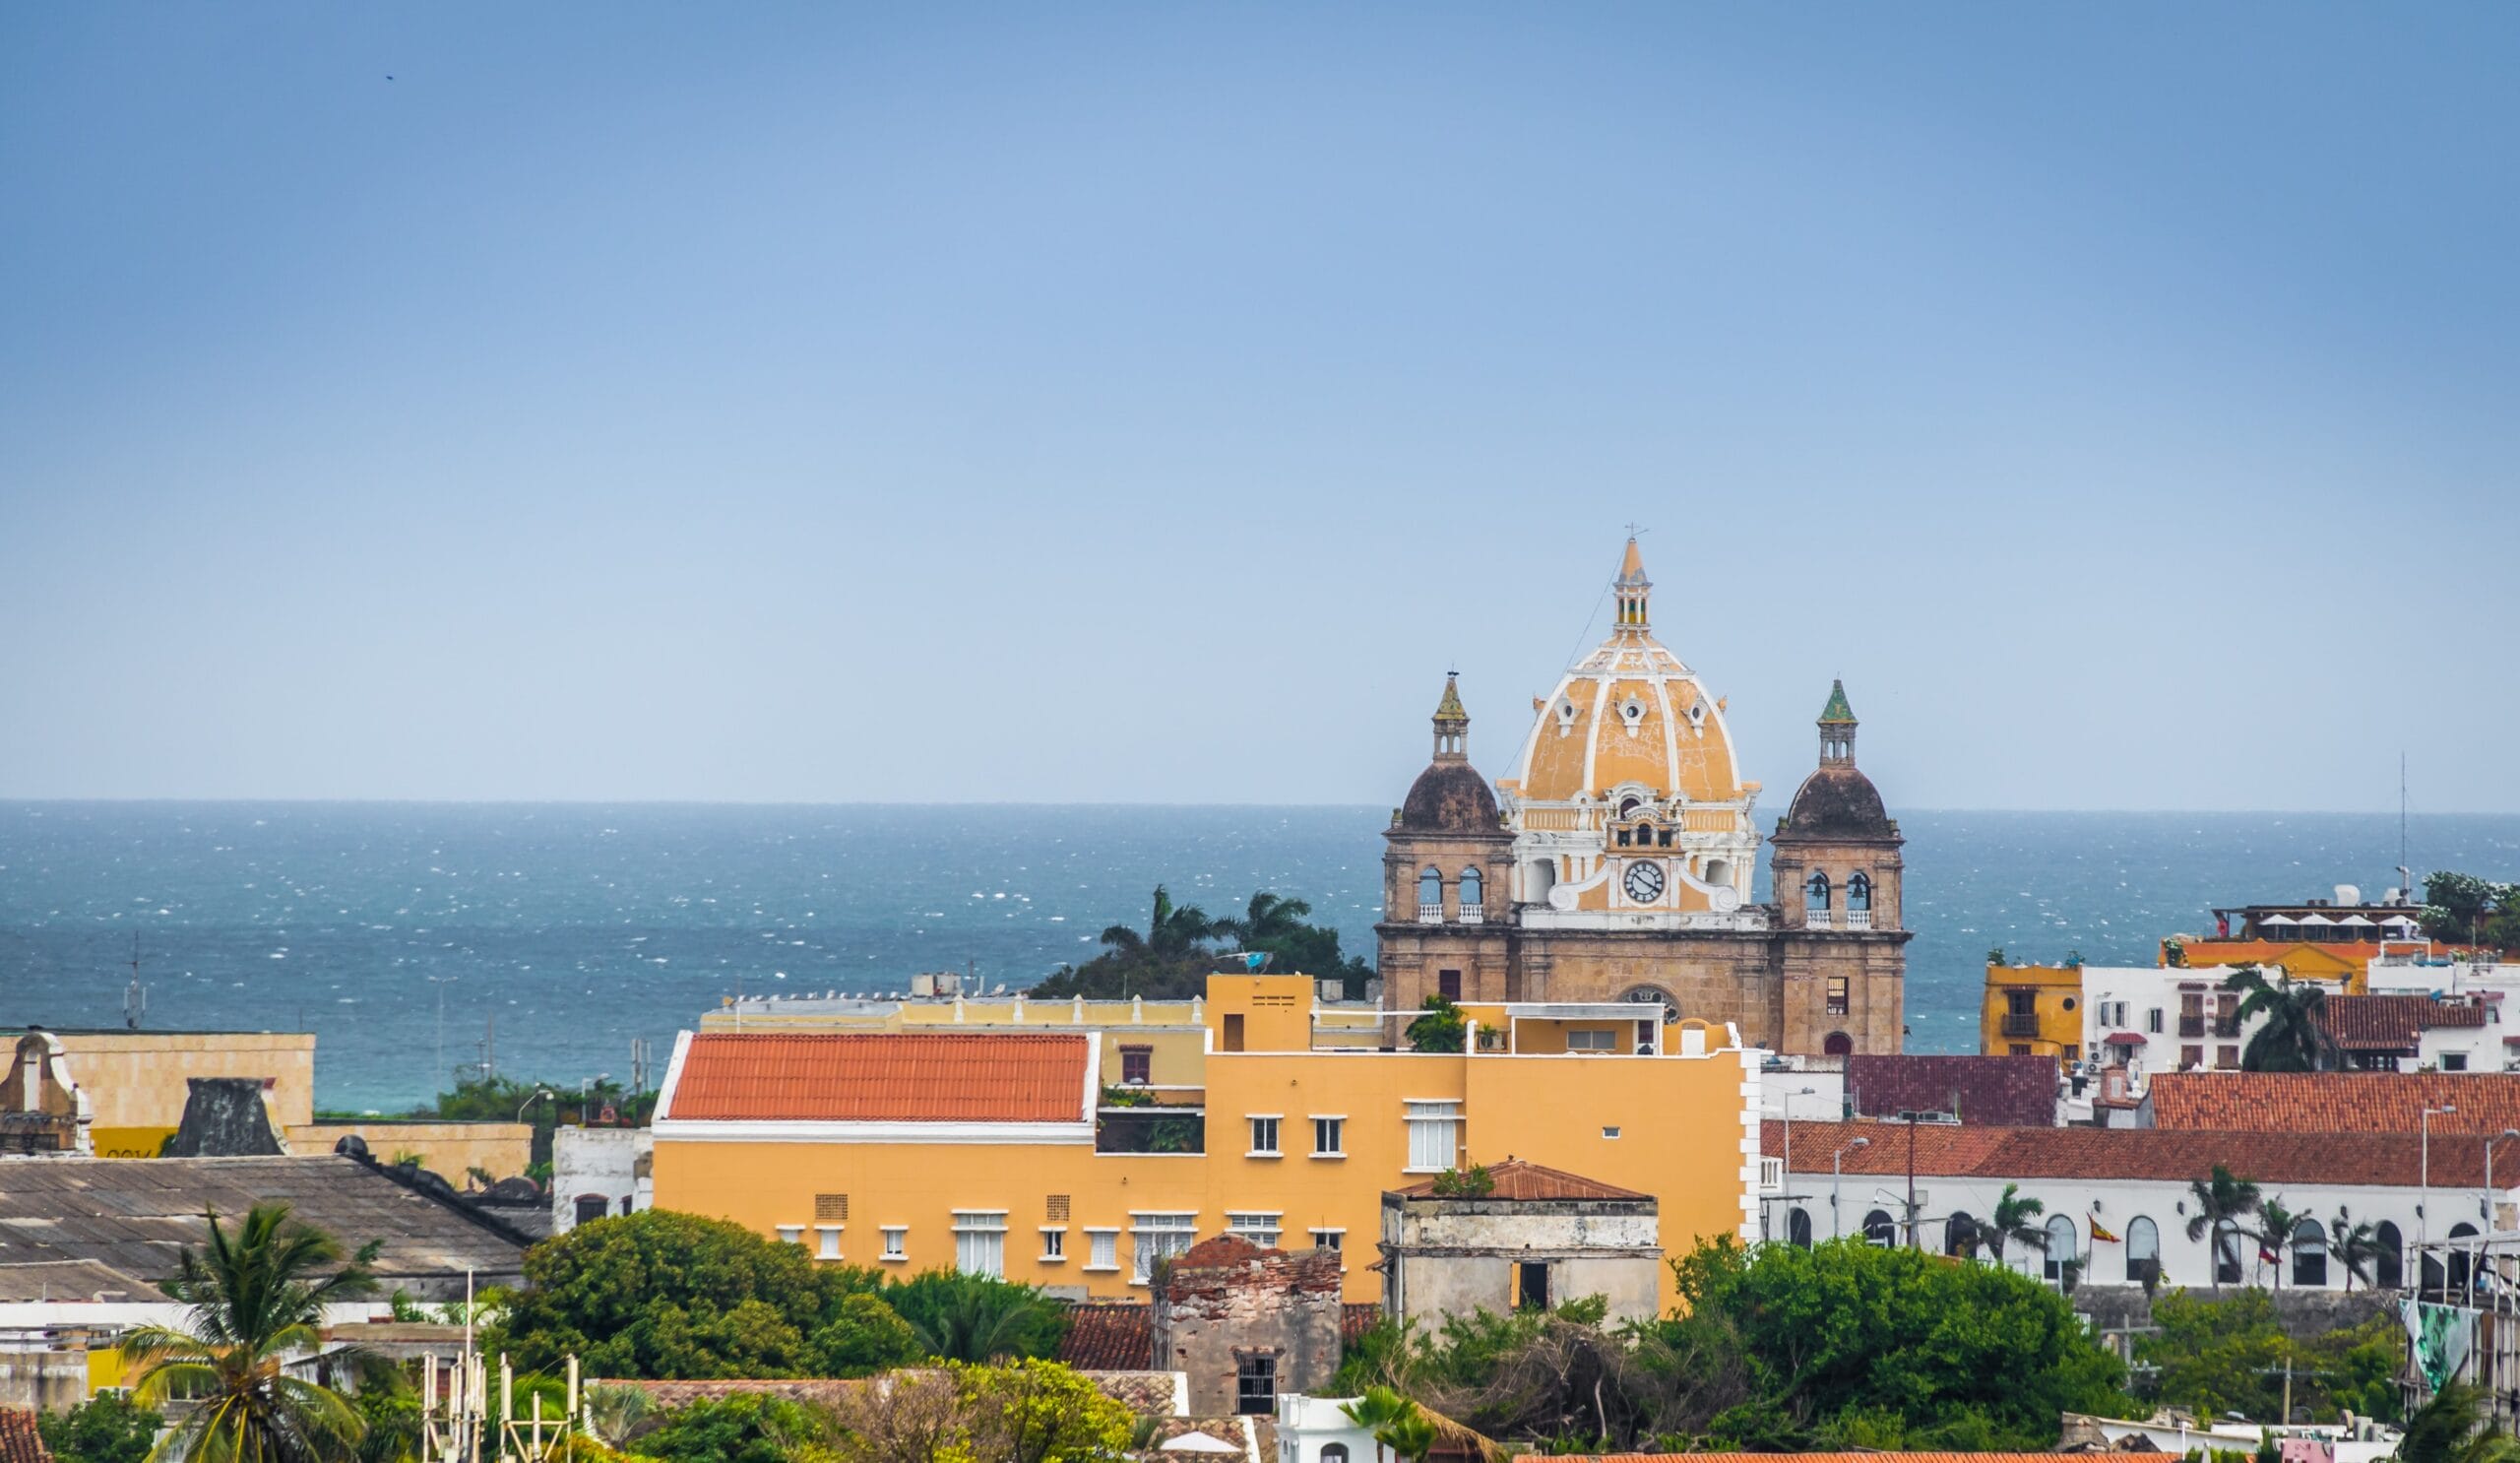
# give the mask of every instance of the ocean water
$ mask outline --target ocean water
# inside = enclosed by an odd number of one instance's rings
[[[627,1079],[632,1038],[649,1039],[660,1074],[675,1033],[730,992],[903,990],[915,971],[972,968],[983,985],[1016,987],[1092,953],[1106,923],[1143,921],[1154,884],[1221,915],[1261,887],[1303,899],[1368,957],[1387,809],[1371,807],[875,806],[0,802],[0,1023],[119,1026],[136,943],[151,1028],[312,1030],[318,1037],[318,1101],[328,1108],[395,1110],[443,1088],[454,1065],[477,1060],[491,1032],[501,1071],[567,1084],[599,1072]],[[2162,935],[2209,928],[2211,905],[2323,896],[2342,881],[2375,894],[2393,881],[2400,834],[2393,815],[2015,813],[1906,811],[1910,1050],[1972,1051],[1984,953],[2149,965]],[[2520,879],[2520,816],[2424,816],[2410,824],[2412,864]]]

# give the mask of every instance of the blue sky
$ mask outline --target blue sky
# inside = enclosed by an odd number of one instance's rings
[[[1730,702],[1746,768],[1780,798],[1808,765],[1828,678],[1842,674],[1865,726],[1860,753],[1896,806],[2393,808],[2402,748],[2420,811],[2520,810],[2513,549],[2520,472],[2520,8],[2182,5],[686,7],[606,6],[14,6],[0,13],[0,795],[1394,801],[1421,761],[1442,671],[1462,669],[1477,760],[1492,774],[1588,627],[1630,519],[1643,523],[1661,633]]]

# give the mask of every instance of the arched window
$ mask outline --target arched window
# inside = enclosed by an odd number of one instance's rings
[[[1798,1247],[1809,1248],[1812,1243],[1812,1221],[1807,1211],[1798,1206],[1791,1209],[1788,1219],[1788,1241]]]
[[[2239,1284],[2243,1277],[2243,1258],[2238,1228],[2236,1222],[2226,1219],[2216,1222],[2213,1239],[2214,1270],[2217,1284]]]
[[[1892,1247],[1896,1241],[1896,1226],[1888,1212],[1877,1208],[1867,1212],[1862,1223],[1863,1234],[1867,1242],[1884,1247]]]
[[[2471,1258],[2469,1251],[2455,1248],[2448,1254],[2446,1286],[2448,1292],[2465,1292],[2469,1286]],[[2473,1238],[2478,1232],[2474,1225],[2463,1222],[2453,1227],[2447,1239],[2454,1240]]]
[[[1853,1054],[1853,1041],[1849,1035],[1841,1031],[1832,1033],[1824,1040],[1823,1049],[1824,1054],[1832,1056],[1844,1056]]]
[[[2298,1286],[2323,1286],[2327,1284],[2327,1247],[2325,1231],[2317,1219],[2304,1217],[2294,1228],[2291,1239],[2292,1254],[2292,1283]]]
[[[1861,872],[1857,872],[1849,878],[1846,888],[1846,906],[1849,911],[1869,911],[1872,887],[1868,876]]]
[[[1463,907],[1482,907],[1482,879],[1480,871],[1475,865],[1464,869],[1459,877],[1458,898]]]
[[[2160,1255],[2160,1239],[2157,1225],[2148,1217],[2138,1216],[2129,1222],[2125,1238],[2126,1280],[2131,1283],[2140,1284],[2159,1277]]]
[[[2078,1261],[2080,1256],[2078,1234],[2074,1221],[2067,1216],[2059,1214],[2048,1217],[2046,1225],[2047,1242],[2044,1269],[2045,1278],[2052,1280],[2061,1279],[2064,1265]]]
[[[1830,909],[1831,883],[1825,871],[1814,871],[1806,883],[1806,909],[1813,911],[1826,911]]]
[[[1979,1247],[1978,1225],[1974,1217],[1964,1211],[1953,1213],[1945,1223],[1945,1254],[1957,1257],[1973,1256]]]
[[[1418,903],[1422,906],[1440,906],[1442,898],[1442,875],[1436,867],[1429,865],[1422,869],[1418,879]]]
[[[1320,1463],[1350,1463],[1350,1451],[1345,1443],[1331,1442],[1323,1446],[1319,1455]]]
[[[2376,1289],[2398,1290],[2404,1283],[2403,1240],[2401,1231],[2391,1221],[2381,1221],[2374,1231],[2374,1251],[2371,1273],[2371,1285]]]

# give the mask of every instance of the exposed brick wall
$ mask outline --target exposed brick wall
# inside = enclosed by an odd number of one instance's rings
[[[1265,1355],[1275,1359],[1277,1392],[1318,1392],[1334,1375],[1340,1361],[1343,1308],[1339,1254],[1325,1250],[1287,1251],[1263,1249],[1228,1236],[1202,1243],[1169,1266],[1154,1302],[1153,1334],[1156,1366],[1187,1374],[1189,1411],[1194,1417],[1229,1414],[1235,1410],[1239,1363],[1246,1356]]]

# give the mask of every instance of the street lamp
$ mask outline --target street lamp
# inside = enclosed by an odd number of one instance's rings
[[[2428,1240],[2428,1126],[2431,1115],[2454,1114],[2457,1111],[2455,1105],[2444,1105],[2438,1108],[2424,1107],[2420,1119],[2421,1140],[2420,1161],[2419,1239],[2418,1246],[2419,1294],[2421,1294],[2423,1277],[2422,1265],[2426,1256]]]
[[[1855,1149],[1869,1146],[1869,1139],[1865,1137],[1857,1137],[1838,1149],[1833,1156],[1833,1172],[1831,1199],[1833,1240],[1842,1238],[1842,1228],[1839,1210],[1843,1155]]]
[[[1792,1197],[1792,1112],[1794,1098],[1800,1096],[1816,1095],[1816,1088],[1807,1086],[1786,1093],[1783,1115],[1783,1196],[1790,1204]]]

